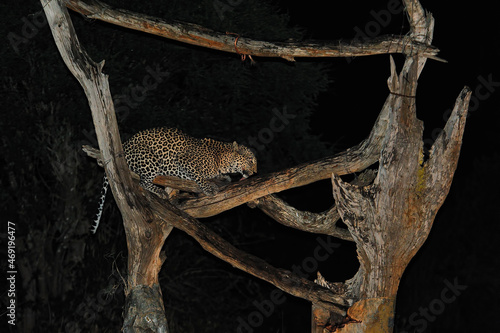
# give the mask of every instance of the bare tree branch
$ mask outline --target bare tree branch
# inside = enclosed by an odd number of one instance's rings
[[[282,290],[295,296],[306,299],[332,311],[338,315],[345,316],[345,308],[349,303],[344,297],[342,283],[336,284],[336,292],[324,288],[287,270],[275,268],[261,259],[239,250],[195,219],[172,205],[166,200],[162,200],[153,194],[142,191],[150,201],[149,205],[157,217],[175,227],[184,231],[198,242],[204,249],[235,267],[273,284]],[[83,146],[84,151],[90,156],[99,160],[100,156],[98,149],[87,146]],[[171,178],[181,184],[180,188],[186,190],[184,182],[192,182],[172,177],[165,177],[164,180]],[[138,179],[138,175],[133,174],[134,178]]]
[[[335,206],[328,210],[322,213],[314,213],[298,210],[290,206],[285,202],[276,196],[271,194],[257,199],[248,203],[251,208],[258,208],[281,224],[304,231],[329,235],[335,237],[345,240],[354,241],[348,230],[336,227],[335,224],[340,218]],[[169,176],[158,176],[155,184],[190,192],[200,193],[201,191],[194,181],[181,179],[177,177]],[[353,183],[362,186],[368,185],[375,177],[375,173],[371,170],[367,170],[353,181]],[[96,159],[99,165],[103,165],[99,150],[89,146],[83,146],[82,149],[86,152],[88,156]],[[139,181],[139,176],[131,171],[132,177]],[[237,188],[242,184],[236,182],[233,186]],[[226,191],[223,187],[221,190]],[[171,198],[175,201],[175,197]]]
[[[280,192],[288,189],[303,186],[321,180],[330,178],[332,173],[339,175],[344,175],[362,171],[377,161],[382,144],[382,140],[385,135],[388,123],[389,101],[394,97],[390,95],[383,107],[368,138],[358,145],[348,149],[334,156],[323,158],[313,162],[306,163],[274,173],[260,176],[254,176],[236,183],[231,183],[215,196],[205,196],[184,200],[178,207],[192,216],[197,218],[214,216],[222,212],[273,193]],[[194,182],[166,176],[156,176],[155,184],[186,190],[190,189],[194,192],[200,192]],[[88,155],[95,158],[99,157],[98,153],[89,146],[83,148]]]
[[[344,240],[353,241],[352,237],[348,230],[336,227],[336,222],[341,218],[335,206],[325,212],[319,213],[314,213],[306,211],[301,211],[289,205],[284,201],[275,195],[269,195],[248,203],[251,208],[258,208],[266,214],[281,224],[300,230],[315,233],[330,235]]]
[[[336,222],[341,218],[335,205],[327,211],[318,214],[305,211],[300,211],[289,205],[275,195],[268,195],[249,203],[249,206],[258,208],[281,224],[304,231],[308,232],[324,234],[328,235],[349,241],[353,241],[352,236],[348,230],[336,227]],[[366,186],[370,184],[375,177],[376,173],[370,169],[365,171],[350,184],[361,186]]]
[[[339,175],[344,175],[362,171],[378,161],[379,155],[383,145],[383,141],[388,127],[391,104],[396,95],[390,94],[385,103],[376,121],[368,138],[359,144],[331,157],[322,158],[316,161],[307,163],[278,172],[262,176],[254,176],[237,183],[231,184],[221,193],[212,196],[186,200],[178,207],[195,217],[209,217],[264,196],[291,188],[300,187],[321,180],[330,178],[332,173]]]
[[[417,0],[404,0],[411,26],[411,33],[407,36],[383,36],[367,43],[349,42],[305,42],[269,43],[216,32],[197,25],[164,20],[110,7],[95,0],[65,0],[68,7],[88,17],[196,45],[233,53],[282,58],[292,60],[296,57],[339,57],[389,53],[404,53],[407,57],[401,73],[397,76],[394,62],[391,57],[391,75],[388,81],[390,93],[368,138],[356,146],[336,155],[269,175],[256,177],[231,185],[215,196],[190,199],[180,205],[181,210],[149,193],[144,198],[130,176],[124,159],[107,78],[102,72],[103,63],[95,64],[80,46],[66,10],[61,9],[61,0],[41,0],[56,43],[68,67],[82,85],[89,100],[103,161],[115,197],[123,216],[129,250],[128,302],[134,303],[129,305],[123,331],[145,324],[151,330],[165,332],[167,328],[157,275],[164,259],[159,253],[164,241],[174,226],[188,233],[206,250],[237,268],[275,285],[283,291],[312,302],[315,310],[325,309],[338,316],[345,316],[347,307],[356,301],[348,310],[349,317],[356,319],[356,325],[347,326],[345,332],[380,331],[380,325],[389,328],[393,316],[395,297],[401,276],[407,264],[426,239],[436,213],[448,192],[457,162],[465,123],[466,111],[471,94],[467,87],[462,91],[444,130],[436,140],[428,160],[424,162],[421,138],[424,124],[416,118],[415,94],[418,78],[428,58],[436,59],[437,49],[431,46],[434,23],[432,16],[426,14]],[[296,210],[270,194],[331,177],[337,210],[348,227],[357,246],[361,265],[356,275],[344,284],[330,284],[321,278],[321,286],[285,270],[272,267],[263,260],[237,249],[191,216],[204,217],[213,215],[251,201],[282,223],[308,231],[315,230],[335,232],[334,209],[321,216]],[[378,161],[379,171],[373,184],[366,186],[347,184],[338,176],[363,170]],[[154,305],[154,320],[147,324],[141,322],[147,309],[135,306],[149,295],[158,302]],[[330,323],[322,314],[321,326]]]
[[[432,207],[432,211],[437,211],[444,201],[450,188],[454,173],[457,167],[467,115],[467,111],[472,92],[469,87],[465,87],[457,98],[452,112],[444,128],[436,139],[431,149],[428,159],[422,172],[424,176],[420,189],[427,200],[427,204]]]
[[[449,190],[458,159],[465,121],[466,112],[471,93],[466,87],[460,95],[444,130],[435,142],[428,160],[424,160],[422,137],[424,123],[416,118],[416,99],[417,80],[427,60],[422,57],[415,56],[406,58],[402,71],[398,76],[391,56],[391,76],[388,81],[391,93],[394,97],[389,116],[390,121],[379,159],[379,172],[372,185],[365,187],[354,186],[344,182],[336,175],[332,175],[333,191],[338,210],[344,222],[348,227],[356,243],[360,266],[359,271],[346,285],[349,295],[355,299],[360,299],[347,310],[349,317],[358,320],[358,324],[347,326],[346,332],[354,332],[381,331],[380,324],[391,321],[400,278],[411,259],[426,240],[437,212]],[[417,0],[405,0],[411,27],[413,38],[431,44],[434,25],[433,17],[426,14]],[[373,314],[377,314],[376,320]]]
[[[320,159],[316,161],[307,163],[278,172],[261,176],[254,176],[239,182],[230,184],[219,193],[213,196],[205,196],[198,198],[189,199],[181,203],[178,207],[193,217],[210,217],[245,203],[256,200],[261,197],[288,189],[303,186],[321,180],[330,178],[332,173],[339,175],[344,175],[362,171],[374,163],[377,162],[389,122],[388,117],[392,101],[396,95],[390,94],[385,103],[367,139],[355,146],[334,156]],[[189,181],[177,180],[178,185],[173,185],[171,177],[159,176],[155,180],[156,184],[167,186],[172,185],[183,190],[183,185],[189,185]]]
[[[172,228],[169,224],[149,223],[154,221],[154,217],[146,202],[144,197],[140,195],[139,188],[132,179],[127,165],[123,156],[123,151],[107,77],[102,71],[104,63],[96,64],[87,54],[79,42],[66,7],[62,6],[62,0],[41,0],[55,43],[66,65],[82,86],[87,97],[90,107],[104,166],[112,191],[122,215],[129,250],[127,287],[126,292],[128,309],[124,312],[128,314],[123,327],[124,332],[130,332],[139,327],[158,332],[167,332],[168,328],[158,278],[158,274],[165,258],[159,253]],[[148,311],[146,316],[140,311]],[[149,304],[143,308],[141,304]]]
[[[383,54],[402,53],[408,55],[419,55],[441,61],[444,61],[437,57],[439,50],[432,46],[410,38],[406,36],[396,36],[392,35],[380,36],[368,41],[351,40],[345,41],[341,40],[337,41],[272,42],[260,41],[242,37],[232,33],[220,33],[195,24],[163,19],[112,7],[97,0],[66,0],[67,7],[90,18],[95,19],[132,29],[179,41],[185,43],[237,54],[265,57],[280,57],[290,61],[300,57],[351,57]]]
[[[236,248],[197,220],[167,202],[160,199],[152,193],[148,193],[147,197],[156,216],[162,220],[167,221],[175,227],[185,232],[192,237],[207,251],[211,253],[218,258],[228,263],[237,268],[274,285],[280,289],[290,294],[310,301],[328,309],[340,315],[345,315],[345,309],[348,305],[348,301],[340,290],[336,293],[313,282],[299,276],[287,270],[275,268],[263,260]],[[338,284],[338,289],[344,291],[339,287],[343,284]]]

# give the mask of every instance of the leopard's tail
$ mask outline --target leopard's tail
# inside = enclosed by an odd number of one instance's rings
[[[106,195],[109,186],[109,182],[107,177],[104,174],[103,186],[101,190],[101,196],[97,215],[95,219],[91,228],[91,232],[95,234],[99,225],[103,211]]]

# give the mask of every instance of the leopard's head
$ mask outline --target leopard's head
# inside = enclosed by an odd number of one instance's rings
[[[257,172],[257,161],[255,156],[251,150],[245,146],[237,144],[236,142],[233,142],[233,152],[230,164],[231,173],[239,173],[242,175],[242,179],[246,178],[252,175]]]

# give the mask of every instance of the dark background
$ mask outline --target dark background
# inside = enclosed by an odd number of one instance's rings
[[[1,209],[6,221],[16,222],[17,308],[17,332],[116,332],[120,329],[124,287],[120,276],[126,273],[126,244],[120,217],[112,198],[107,198],[100,228],[95,236],[87,232],[96,212],[103,172],[78,149],[83,144],[96,145],[88,104],[82,90],[61,60],[47,25],[40,20],[41,6],[37,1],[21,2],[1,3],[3,25],[1,96],[3,103],[0,125],[2,140]],[[155,126],[176,126],[195,136],[247,143],[269,125],[277,109],[297,116],[258,151],[259,173],[263,174],[332,154],[361,142],[368,134],[388,93],[389,55],[350,59],[301,59],[292,64],[280,59],[257,59],[254,67],[237,56],[199,48],[127,30],[71,14],[81,44],[95,61],[105,60],[123,139],[142,129]],[[500,323],[496,311],[498,307],[497,248],[500,156],[497,136],[500,81],[498,67],[500,30],[496,12],[490,2],[480,1],[463,6],[451,1],[421,2],[436,18],[434,41],[446,63],[428,60],[420,79],[417,98],[418,117],[425,122],[424,142],[428,148],[462,88],[467,84],[473,92],[460,160],[449,196],[437,216],[429,238],[408,267],[400,284],[395,321],[395,332],[495,332]],[[291,297],[265,314],[256,305],[267,301],[275,288],[236,270],[206,253],[191,239],[177,230],[166,241],[167,260],[160,276],[169,323],[173,332],[233,332],[250,320],[263,319],[251,329],[255,332],[307,332],[310,324],[310,303]],[[408,33],[408,24],[403,13],[391,15],[384,21],[376,21],[387,8],[387,1],[363,1],[343,3],[312,1],[301,3],[255,1],[125,2],[117,0],[106,3],[155,16],[186,21],[263,40],[312,39],[336,40],[354,38],[359,30],[371,35]],[[263,258],[275,266],[290,269],[310,257],[319,243],[318,236],[284,228],[247,206],[202,221],[238,247]],[[329,180],[280,193],[285,200],[299,209],[320,212],[333,205]],[[330,281],[346,281],[358,270],[354,245],[339,240],[337,250],[317,268]],[[155,88],[137,96],[146,75],[156,69],[166,74]],[[452,284],[461,285],[452,301],[446,291]],[[394,55],[399,69],[404,57]],[[7,304],[7,293],[2,293],[2,307]],[[1,327],[8,321],[3,311]],[[2,229],[2,245],[5,239],[6,228]]]

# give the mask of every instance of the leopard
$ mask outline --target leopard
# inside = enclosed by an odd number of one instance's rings
[[[123,144],[125,158],[130,170],[139,175],[140,179],[139,183],[143,188],[164,198],[166,193],[163,188],[153,184],[153,180],[159,175],[172,176],[194,181],[205,195],[213,195],[219,192],[219,186],[208,180],[217,179],[230,180],[229,174],[240,174],[242,179],[247,178],[257,172],[257,161],[255,156],[249,148],[236,142],[223,142],[208,138],[199,139],[191,136],[176,128],[159,127],[141,131],[135,134]]]
[[[215,179],[227,181],[231,180],[229,174],[240,174],[244,180],[257,172],[257,160],[254,154],[248,147],[239,144],[235,141],[231,143],[219,141],[209,138],[200,139],[190,136],[179,129],[167,127],[160,127],[142,130],[123,143],[124,156],[130,170],[140,176],[139,182],[140,186],[164,199],[168,198],[164,189],[152,182],[158,175],[173,176],[194,181],[205,195],[212,196],[220,191],[219,186],[210,180]],[[109,182],[105,177],[97,216],[91,228],[91,233],[96,233],[100,221]]]

